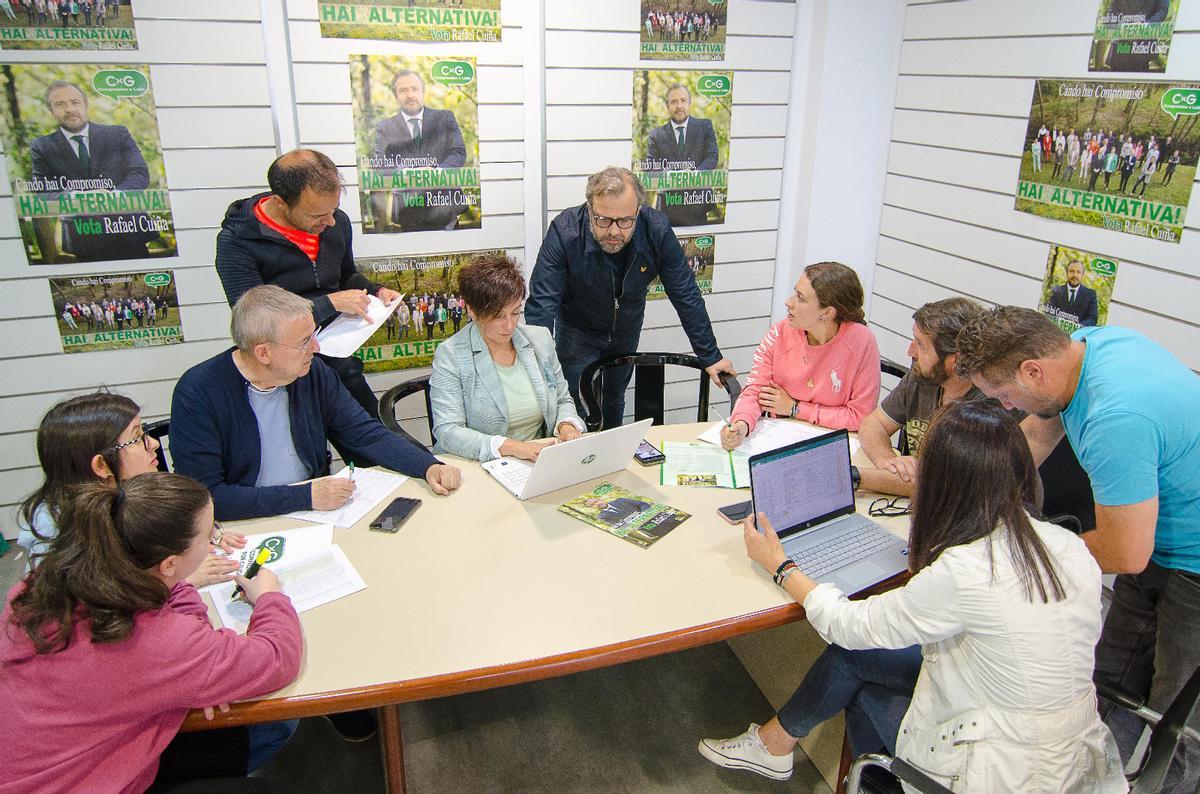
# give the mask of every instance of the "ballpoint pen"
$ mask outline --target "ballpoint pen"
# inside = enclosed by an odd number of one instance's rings
[[[355,468],[355,464],[351,460],[348,464],[349,474],[349,479],[352,483],[354,480]]]

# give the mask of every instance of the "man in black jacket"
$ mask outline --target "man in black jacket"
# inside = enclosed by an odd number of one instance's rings
[[[611,166],[588,178],[585,204],[561,212],[549,227],[531,275],[525,313],[527,324],[548,327],[554,332],[557,352],[571,394],[582,414],[584,410],[579,397],[579,378],[587,365],[606,356],[637,351],[644,315],[648,284],[659,277],[697,356],[714,382],[720,386],[720,372],[736,373],[731,363],[722,356],[712,331],[705,304],[668,219],[660,212],[644,205],[644,189],[630,170]],[[625,391],[632,373],[631,367],[609,369],[604,379],[601,400],[604,428],[622,424]]]
[[[248,290],[263,283],[279,286],[311,301],[316,325],[325,326],[342,313],[365,317],[370,293],[389,304],[400,297],[395,291],[369,281],[355,267],[352,249],[352,225],[347,215],[338,208],[343,187],[335,163],[319,152],[301,149],[281,156],[270,166],[267,176],[271,191],[231,203],[217,238],[216,268],[231,307]],[[363,374],[363,364],[357,357],[337,358],[319,356],[333,370],[352,395],[372,417],[378,418],[378,403]]]

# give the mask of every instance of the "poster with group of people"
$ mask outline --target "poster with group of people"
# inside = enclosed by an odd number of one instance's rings
[[[336,2],[319,2],[317,10],[322,37],[416,41],[475,42],[501,42],[500,0],[372,0],[340,0]]]
[[[131,0],[0,0],[0,50],[134,50],[138,47],[131,4]]]
[[[1179,5],[1179,0],[1100,0],[1088,66],[1089,71],[1136,72],[1165,72]]]
[[[1180,241],[1200,151],[1200,84],[1149,82],[1101,82],[1044,79],[1036,81],[1023,150],[1015,203],[1018,211],[1173,243]]]
[[[1051,245],[1037,310],[1048,316],[1068,334],[1081,327],[1100,326],[1106,324],[1119,263],[1112,258],[1062,245]]]
[[[475,58],[385,55],[350,55],[350,76],[363,231],[367,233],[396,233],[445,230],[479,229],[482,222],[479,162],[478,107]]]
[[[462,266],[475,256],[504,251],[467,251],[417,256],[392,256],[355,259],[358,270],[373,282],[392,289],[403,295],[400,306],[354,355],[363,362],[365,372],[370,373],[429,366],[438,345],[458,331],[469,321],[458,283],[458,275]]]
[[[633,160],[631,169],[639,178],[646,192],[646,204],[666,213],[673,227],[699,226],[724,223],[726,209],[729,153],[729,136],[733,102],[732,73],[689,70],[635,70],[633,81]]]
[[[641,0],[640,57],[644,60],[664,60],[719,61],[725,58],[728,3],[724,0]]]
[[[174,271],[155,271],[108,274],[93,274],[51,278],[49,284],[63,351],[69,353],[156,346],[180,343],[184,340],[179,314]]]
[[[683,250],[685,261],[692,273],[701,294],[712,294],[713,274],[715,259],[715,235],[698,235],[694,236],[676,236]],[[646,300],[661,300],[667,297],[665,288],[657,276],[648,286]]]
[[[44,64],[0,64],[0,85],[4,86],[0,126],[22,239],[29,264],[41,265],[167,257],[177,255],[176,236],[165,176],[156,109],[147,65]]]

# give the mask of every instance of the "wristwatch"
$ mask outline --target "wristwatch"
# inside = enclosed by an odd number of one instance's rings
[[[859,490],[861,483],[861,475],[857,466],[851,465],[850,470],[852,485],[852,490],[855,491]]]

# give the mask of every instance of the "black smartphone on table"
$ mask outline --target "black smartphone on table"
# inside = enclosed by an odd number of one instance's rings
[[[752,501],[747,501],[733,504],[718,508],[719,513],[731,524],[739,524],[753,512]]]
[[[645,440],[643,440],[634,454],[635,459],[643,466],[649,466],[661,463],[665,460],[665,455],[658,449]]]
[[[368,525],[370,530],[392,533],[396,533],[421,504],[421,498],[397,497]]]

